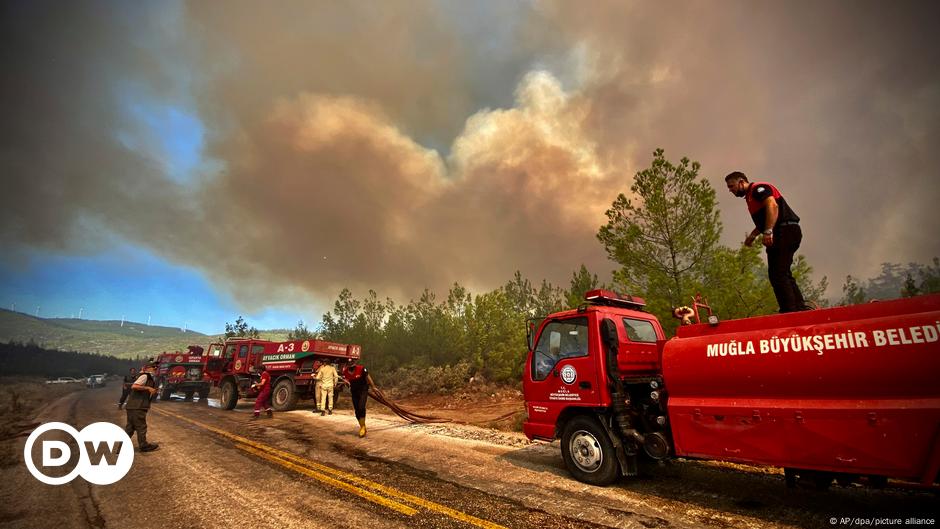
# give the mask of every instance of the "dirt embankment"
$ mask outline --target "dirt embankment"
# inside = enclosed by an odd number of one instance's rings
[[[84,384],[75,383],[61,384],[47,384],[40,378],[0,377],[0,469],[19,463],[20,458],[16,448],[17,439],[28,435],[39,424],[35,418],[42,407],[68,393],[86,389]]]
[[[490,385],[476,385],[470,384],[450,394],[417,394],[403,395],[393,390],[386,390],[385,394],[396,404],[409,411],[424,415],[445,418],[457,422],[505,431],[521,432],[524,412],[524,399],[521,391],[515,388]],[[381,412],[385,413],[385,408],[374,402],[369,405]]]

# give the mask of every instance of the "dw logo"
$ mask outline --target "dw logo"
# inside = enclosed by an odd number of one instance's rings
[[[28,436],[24,449],[24,460],[29,471],[38,480],[49,485],[61,485],[69,482],[79,475],[91,484],[105,485],[115,483],[126,475],[133,463],[134,453],[132,442],[123,429],[114,424],[106,422],[99,422],[88,425],[80,431],[65,423],[54,422],[41,425]],[[78,447],[79,455],[76,466],[65,475],[53,477],[42,472],[33,461],[33,447],[41,435],[54,430],[64,432],[74,440]],[[72,450],[69,444],[61,440],[45,439],[40,442],[41,452],[41,468],[62,470],[72,459]]]

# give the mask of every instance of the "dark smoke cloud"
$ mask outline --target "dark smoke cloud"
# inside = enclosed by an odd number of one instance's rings
[[[0,236],[14,259],[17,249],[35,247],[64,252],[98,252],[118,238],[151,248],[174,262],[196,267],[249,307],[329,297],[344,286],[406,298],[429,286],[440,291],[456,280],[475,289],[493,288],[516,271],[562,283],[581,262],[602,274],[612,267],[594,236],[606,209],[660,145],[675,159],[685,155],[698,159],[720,194],[728,243],[735,243],[749,226],[742,202],[724,194],[722,176],[735,169],[778,184],[805,221],[804,253],[838,284],[844,274],[870,275],[881,261],[925,261],[940,252],[930,213],[940,194],[933,146],[940,145],[938,54],[930,26],[938,10],[930,3],[883,3],[590,3],[485,4],[280,2],[263,8],[254,3],[133,4],[30,4],[3,4],[1,53],[4,59],[0,159],[5,194]],[[171,177],[156,148],[121,138],[147,138],[127,104],[129,98],[192,109],[204,123],[208,165],[183,183]]]

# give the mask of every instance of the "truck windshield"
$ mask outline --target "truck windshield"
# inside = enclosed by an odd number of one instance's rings
[[[579,317],[570,319],[550,322],[543,329],[533,354],[532,371],[533,380],[544,380],[561,359],[588,356],[588,321],[586,317]]]

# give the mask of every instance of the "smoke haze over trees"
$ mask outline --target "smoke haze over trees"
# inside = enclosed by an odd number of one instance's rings
[[[380,292],[401,304],[428,289],[442,294],[455,281],[475,292],[491,292],[515,272],[561,285],[579,262],[608,281],[610,266],[594,235],[614,197],[627,190],[655,147],[697,156],[704,177],[717,185],[731,169],[776,183],[805,223],[803,251],[821,275],[869,277],[887,260],[925,262],[940,252],[932,227],[940,192],[935,146],[940,144],[940,50],[936,42],[937,2],[779,2],[590,2],[445,2],[417,0],[370,3],[284,1],[275,10],[254,2],[5,2],[0,9],[0,51],[9,81],[0,84],[0,169],[8,202],[0,210],[0,239],[8,265],[29,267],[38,254],[95,255],[127,243],[201,274],[218,290],[245,307],[325,305],[341,288]],[[727,212],[722,243],[731,248],[749,224],[737,200],[721,192],[714,200]],[[726,267],[746,269],[754,263],[747,253],[727,254]],[[176,143],[183,135],[194,137],[186,158],[178,155]],[[743,306],[763,306],[748,290]]]

